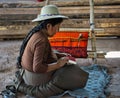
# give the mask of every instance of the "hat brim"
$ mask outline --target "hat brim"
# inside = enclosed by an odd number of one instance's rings
[[[53,16],[42,16],[38,17],[33,20],[32,21],[32,22],[36,22],[45,20],[49,19],[58,18],[68,19],[68,17],[66,16],[60,15],[57,15]]]

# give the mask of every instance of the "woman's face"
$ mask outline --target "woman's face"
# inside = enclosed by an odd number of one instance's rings
[[[52,24],[47,24],[47,26],[48,36],[51,37],[55,35],[56,33],[57,32],[58,32],[60,27],[60,23],[58,24],[57,24],[54,26],[50,25]]]

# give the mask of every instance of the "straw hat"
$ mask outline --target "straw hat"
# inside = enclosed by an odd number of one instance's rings
[[[57,18],[61,18],[66,19],[69,17],[61,15],[60,16],[57,6],[53,5],[47,5],[43,7],[42,6],[41,13],[37,16],[38,17],[31,21],[33,22],[42,21],[43,20]]]

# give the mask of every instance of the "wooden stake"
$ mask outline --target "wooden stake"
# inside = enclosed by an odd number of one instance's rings
[[[89,0],[90,6],[90,29],[91,41],[92,51],[96,51],[94,53],[93,62],[94,64],[97,63],[97,59],[96,46],[96,39],[94,30],[95,26],[94,19],[94,0]]]
[[[45,5],[49,5],[49,0],[46,0]]]

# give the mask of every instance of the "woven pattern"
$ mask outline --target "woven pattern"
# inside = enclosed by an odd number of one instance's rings
[[[73,32],[69,31],[71,32],[57,32],[55,36],[49,39],[50,41],[50,43],[53,49],[55,49],[61,52],[63,52],[71,54],[73,57],[80,58],[80,57],[85,58],[87,57],[87,48],[88,36],[88,32]]]
[[[68,94],[71,96],[75,97],[76,98],[107,98],[107,92],[109,92],[107,89],[108,85],[110,81],[111,77],[107,72],[107,68],[103,66],[97,65],[93,65],[89,66],[85,66],[81,67],[81,68],[89,73],[89,78],[85,87],[86,88],[80,89],[79,89],[72,91],[66,91],[62,94],[58,96],[53,96],[49,98],[61,98],[63,95]]]

